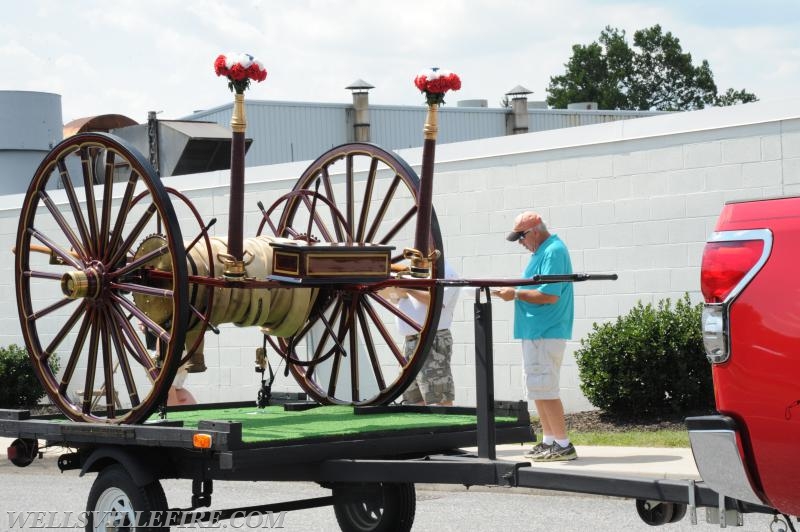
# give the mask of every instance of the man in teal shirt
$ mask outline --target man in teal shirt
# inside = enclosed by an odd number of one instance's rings
[[[560,370],[566,346],[566,340],[571,339],[574,317],[574,300],[572,283],[548,283],[514,288],[509,287],[498,289],[496,293],[502,300],[515,302],[514,337],[522,341],[523,361],[523,373],[528,398],[534,401],[542,427],[543,434],[542,439],[528,454],[533,461],[554,461],[575,460],[577,454],[567,435],[563,407],[559,392]],[[540,215],[527,210],[516,217],[512,231],[506,238],[510,241],[517,241],[533,254],[523,274],[523,278],[531,278],[537,275],[572,274],[572,267],[568,250],[558,236],[549,232]]]

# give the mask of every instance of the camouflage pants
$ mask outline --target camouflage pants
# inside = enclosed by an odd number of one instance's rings
[[[403,394],[404,401],[408,403],[424,403],[428,404],[435,403],[450,402],[454,400],[455,390],[451,370],[452,342],[452,336],[449,330],[445,329],[437,331],[428,355],[414,382],[412,382]],[[407,336],[404,346],[405,356],[410,358],[418,340],[418,335]]]

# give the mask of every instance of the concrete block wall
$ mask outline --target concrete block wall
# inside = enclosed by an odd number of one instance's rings
[[[568,412],[592,409],[581,390],[573,354],[594,323],[617,319],[637,303],[679,298],[686,292],[699,302],[699,271],[703,246],[725,201],[800,194],[800,100],[771,103],[766,102],[505,137],[441,145],[437,147],[434,204],[443,234],[445,255],[464,278],[518,278],[529,257],[521,245],[504,240],[514,218],[521,210],[537,210],[569,247],[575,272],[617,272],[620,280],[579,283],[575,291],[576,325],[561,376],[562,395]],[[253,369],[254,350],[260,343],[256,330],[224,326],[220,337],[208,336],[206,346],[208,372],[190,376],[186,384],[201,401],[253,400],[259,385]],[[493,301],[495,398],[513,400],[523,398],[519,342],[511,337],[513,313],[510,304]],[[463,290],[453,326],[454,345],[453,362],[457,404],[475,405],[473,305],[474,290]],[[255,201],[270,203],[290,189],[308,162],[248,168],[245,228],[256,228],[260,217]],[[217,217],[216,235],[227,235],[227,172],[167,178],[167,184],[184,192],[197,204],[205,218]],[[0,345],[23,344],[14,297],[13,263],[10,254],[1,264],[0,291],[9,303],[0,308]],[[22,195],[0,196],[0,247],[9,250],[14,244]],[[421,149],[410,149],[397,152],[419,172]],[[299,391],[299,387],[280,373],[274,390]]]

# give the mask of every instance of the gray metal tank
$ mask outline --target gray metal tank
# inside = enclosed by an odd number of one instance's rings
[[[0,194],[9,194],[25,192],[39,164],[52,147],[62,140],[62,118],[61,95],[52,93],[28,91],[0,90]]]

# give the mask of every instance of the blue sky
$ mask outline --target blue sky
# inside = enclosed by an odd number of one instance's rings
[[[248,98],[271,100],[350,102],[345,86],[359,77],[374,85],[370,99],[375,104],[422,104],[422,99],[410,80],[423,67],[438,66],[456,71],[462,78],[462,90],[447,100],[452,104],[461,99],[485,98],[496,107],[506,91],[519,84],[533,90],[532,100],[545,99],[550,76],[562,74],[573,44],[593,42],[606,25],[626,30],[631,41],[635,30],[658,24],[678,37],[696,63],[708,59],[720,90],[745,88],[766,101],[797,98],[800,81],[800,3],[794,0],[629,2],[578,0],[545,1],[535,0],[467,0],[341,1],[305,0],[283,1],[251,0],[31,0],[16,3],[0,20],[0,61],[4,66],[0,90],[34,90],[61,94],[64,120],[115,112],[143,122],[149,110],[161,111],[162,118],[177,118],[226,103],[232,99],[224,81],[213,74],[212,62],[218,53],[246,50],[262,60],[270,76],[249,91]]]

